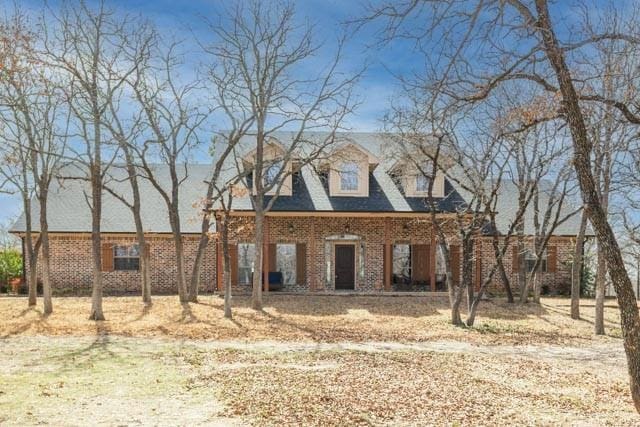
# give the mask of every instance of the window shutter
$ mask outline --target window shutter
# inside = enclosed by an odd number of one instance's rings
[[[429,257],[430,253],[429,249],[429,245],[420,244],[416,244],[411,246],[412,267],[412,281],[423,282],[429,282],[429,266],[430,262]]]
[[[297,243],[296,246],[296,280],[299,285],[303,285],[306,284],[306,243]]]
[[[231,283],[233,285],[238,285],[238,248],[236,244],[229,244],[229,255],[230,259]]]
[[[520,259],[517,246],[513,244],[512,249],[512,272],[514,273],[518,273],[519,271],[520,263]]]
[[[102,243],[101,250],[101,264],[102,268],[101,270],[105,272],[109,272],[114,270],[114,252],[112,243]]]
[[[460,282],[461,260],[460,245],[450,245],[449,249],[450,253],[450,258],[452,274],[452,279],[454,284],[458,285]]]
[[[553,273],[555,273],[557,269],[557,246],[549,246],[547,249],[547,271]]]
[[[268,254],[269,272],[273,272],[277,271],[277,245],[274,243],[268,245]]]

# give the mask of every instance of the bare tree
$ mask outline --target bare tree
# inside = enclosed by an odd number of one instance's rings
[[[145,129],[143,118],[144,112],[142,107],[127,96],[127,90],[131,85],[136,86],[140,73],[123,70],[127,74],[123,76],[129,84],[122,87],[108,101],[108,108],[105,115],[105,126],[120,150],[123,166],[126,172],[126,179],[130,185],[131,191],[130,198],[112,188],[106,181],[103,188],[130,209],[134,220],[136,235],[140,256],[141,288],[142,299],[145,304],[151,304],[151,285],[150,254],[141,213],[142,203],[140,188],[140,179],[143,174],[137,154],[141,152],[144,145]],[[139,22],[134,31],[128,35],[125,46],[127,59],[133,68],[137,70],[145,68],[150,58],[152,49],[156,46],[157,38],[156,31],[147,24]]]
[[[622,25],[617,26],[618,31],[612,33],[596,20],[592,20],[594,32],[569,31],[572,40],[559,40],[557,33],[557,24],[550,13],[547,0],[506,0],[480,1],[472,3],[449,0],[430,2],[408,0],[400,3],[377,5],[369,16],[373,18],[385,18],[387,38],[404,36],[423,41],[420,47],[433,56],[425,56],[434,69],[433,89],[462,103],[480,104],[497,88],[508,82],[531,81],[560,99],[559,111],[571,134],[573,145],[573,162],[585,205],[585,209],[602,249],[617,296],[631,383],[631,392],[637,410],[640,411],[640,320],[633,290],[617,240],[601,201],[592,164],[593,145],[588,130],[585,104],[592,103],[614,106],[628,122],[639,124],[640,120],[632,104],[616,97],[608,98],[592,91],[582,84],[585,77],[574,60],[576,52],[589,50],[599,40],[616,40],[635,49],[639,46],[638,25],[624,18],[634,19],[635,13],[620,14]],[[411,21],[424,23],[417,27],[403,25],[407,20],[418,16]],[[429,50],[437,39],[439,55],[435,55]],[[450,35],[453,28],[460,35],[447,37],[441,34]],[[584,7],[588,18],[590,10]]]
[[[187,164],[194,148],[201,144],[202,132],[211,111],[198,105],[203,101],[196,97],[202,87],[202,81],[198,78],[187,80],[179,75],[181,63],[182,45],[179,41],[169,41],[152,53],[153,57],[144,67],[137,66],[134,74],[132,88],[136,100],[144,112],[143,122],[148,130],[146,139],[142,147],[129,145],[136,151],[144,177],[152,184],[164,201],[167,209],[174,245],[177,268],[176,279],[180,302],[185,303],[189,300],[185,273],[184,250],[180,212],[180,189],[188,177],[189,171]],[[162,163],[168,172],[168,177],[154,165],[154,160]]]
[[[231,107],[225,110],[226,119],[232,123],[243,122],[249,118],[253,121],[252,127],[239,136],[251,139],[255,155],[252,162],[252,187],[249,193],[255,210],[255,273],[253,279],[252,308],[262,310],[263,262],[263,238],[265,217],[275,201],[287,176],[291,173],[290,162],[302,153],[307,162],[316,158],[335,141],[335,132],[341,128],[345,117],[355,106],[350,90],[360,73],[344,75],[340,68],[342,57],[342,40],[335,55],[316,75],[309,75],[309,67],[304,72],[301,68],[310,63],[320,51],[321,45],[316,40],[316,29],[311,25],[298,23],[293,3],[285,3],[274,6],[253,1],[246,5],[240,5],[228,11],[222,22],[209,25],[216,39],[205,48],[218,62],[216,74],[218,81],[226,83],[225,99],[218,103]],[[265,148],[278,130],[292,130],[293,136],[284,146],[284,152],[275,159],[265,157]],[[317,139],[306,138],[313,129],[329,131],[324,137]],[[276,197],[266,198],[272,192]]]
[[[1,101],[2,109],[1,113],[6,124],[7,148],[19,169],[14,175],[12,181],[22,195],[26,222],[25,249],[27,254],[29,268],[28,281],[30,306],[36,303],[37,268],[38,262],[37,252],[39,248],[42,275],[44,315],[52,314],[53,309],[50,282],[50,251],[48,225],[48,196],[50,185],[57,173],[64,153],[66,143],[65,124],[67,117],[64,113],[59,91],[47,75],[49,71],[42,62],[38,51],[42,42],[41,33],[32,29],[20,9],[15,9],[14,14],[2,23],[3,34],[12,33],[12,43],[5,44],[2,55],[5,62],[1,68],[6,71],[1,81],[2,85]],[[33,238],[32,195],[37,201],[38,223],[38,238],[34,245]]]
[[[92,252],[93,266],[92,305],[89,318],[93,320],[104,320],[102,301],[103,284],[102,275],[101,221],[103,189],[108,170],[116,157],[117,147],[111,146],[104,131],[106,117],[110,102],[126,82],[126,76],[135,70],[127,61],[125,42],[131,30],[129,18],[106,8],[102,1],[94,8],[82,0],[62,3],[59,10],[47,9],[42,19],[44,35],[44,55],[47,65],[53,68],[71,116],[71,121],[69,138],[81,142],[70,146],[79,163],[75,177],[90,181],[90,194],[84,194],[92,216]]]

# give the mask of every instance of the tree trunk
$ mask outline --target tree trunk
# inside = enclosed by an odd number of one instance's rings
[[[178,217],[178,210],[177,206],[172,206],[171,211],[169,215],[172,228],[174,244],[176,264],[176,276],[179,299],[182,304],[188,302],[188,294],[186,286],[186,281],[184,269],[184,257],[183,242],[181,232],[180,221]]]
[[[231,269],[231,261],[229,252],[228,231],[228,218],[225,213],[221,222],[220,220],[221,227],[220,234],[222,245],[223,256],[222,260],[223,264],[224,302],[224,317],[230,319],[232,318],[231,298],[232,296]]]
[[[202,264],[204,256],[204,254],[209,242],[210,214],[211,205],[207,201],[204,217],[202,222],[201,233],[190,279],[189,290],[189,302],[197,302],[198,293],[201,280],[200,280]],[[207,200],[211,200],[212,195],[207,194]]]
[[[514,303],[514,299],[512,290],[510,285],[510,281],[505,268],[503,260],[503,256],[501,253],[499,245],[499,237],[495,232],[492,237],[492,245],[496,262],[507,298],[508,303]]]
[[[150,254],[148,250],[141,215],[141,199],[136,168],[129,146],[127,145],[128,141],[121,141],[120,145],[124,153],[126,162],[127,172],[132,191],[133,201],[131,208],[134,220],[136,231],[136,236],[138,244],[140,256],[141,290],[143,303],[149,305],[152,303],[151,298],[151,285]]]
[[[538,267],[532,278],[534,287],[533,288],[534,291],[533,296],[533,302],[536,304],[540,304],[541,291],[541,287],[542,283],[540,272]]]
[[[94,195],[94,204],[92,212],[92,254],[93,264],[92,268],[93,272],[92,303],[91,312],[89,318],[91,320],[106,320],[103,313],[102,302],[103,287],[102,274],[101,233],[100,228],[100,216],[96,211],[96,198]]]
[[[458,326],[463,325],[460,313],[460,308],[462,297],[461,287],[459,283],[458,284],[454,282],[452,272],[450,250],[447,248],[445,243],[442,243],[439,236],[438,240],[440,241],[439,245],[442,251],[445,262],[446,280],[447,288],[449,296],[449,300],[451,311],[451,324]]]
[[[640,318],[632,283],[627,273],[624,261],[614,233],[608,222],[606,213],[602,207],[595,184],[590,162],[591,147],[577,94],[574,87],[571,74],[566,64],[563,50],[559,47],[551,24],[546,0],[535,0],[539,16],[536,22],[545,46],[547,57],[555,71],[563,99],[563,107],[572,136],[574,148],[574,165],[586,207],[586,211],[604,255],[612,282],[616,292],[621,315],[621,325],[630,378],[630,389],[636,410],[640,413]]]
[[[150,259],[150,250],[148,247],[141,222],[140,220],[140,228],[138,228],[137,219],[136,222],[136,233],[139,250],[140,258],[141,284],[141,291],[143,303],[147,305],[152,305],[151,294],[151,282]]]
[[[606,263],[605,256],[601,247],[600,243],[598,243],[597,258],[597,266],[595,282],[595,308],[594,331],[595,335],[605,335],[604,318],[604,308],[606,285]]]
[[[571,315],[572,319],[580,319],[580,305],[581,283],[583,264],[584,238],[585,236],[587,221],[587,217],[584,211],[582,212],[580,227],[576,239],[576,243],[573,260],[572,267],[571,301]]]
[[[473,273],[474,247],[474,241],[468,236],[464,238],[462,246],[463,269],[462,274],[462,284],[466,290],[467,302],[467,313],[471,310],[471,306],[473,302],[474,298]]]
[[[520,294],[520,304],[528,302],[528,295],[529,291],[527,277],[526,264],[525,260],[525,256],[524,229],[518,231],[517,242],[516,249],[518,253],[518,283]]]
[[[256,207],[255,222],[255,259],[253,281],[252,298],[251,302],[253,310],[262,310],[262,298],[263,252],[263,247],[264,213],[261,209]]]
[[[27,194],[23,192],[23,203],[25,218],[25,255],[26,255],[29,267],[26,277],[28,290],[28,306],[31,307],[37,305],[37,266],[38,250],[34,248],[31,209],[31,200]],[[27,188],[27,180],[25,176],[23,185]]]
[[[40,233],[41,245],[42,267],[43,300],[43,312],[46,316],[53,312],[52,301],[52,293],[50,279],[50,248],[48,231],[47,208],[47,191],[42,190],[39,196],[40,210]]]

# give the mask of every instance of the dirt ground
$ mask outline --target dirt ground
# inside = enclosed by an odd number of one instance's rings
[[[592,337],[592,302],[583,301],[584,320],[572,321],[567,314],[568,299],[545,299],[542,306],[513,307],[501,301],[484,304],[476,328],[464,329],[448,326],[446,302],[434,302],[426,298],[386,297],[294,297],[268,296],[263,314],[251,311],[245,298],[235,298],[235,320],[222,320],[222,301],[216,297],[202,297],[200,303],[181,307],[176,297],[157,297],[152,308],[144,310],[137,298],[105,298],[106,322],[93,323],[85,319],[90,304],[88,298],[55,298],[55,314],[44,319],[38,310],[26,309],[25,298],[0,298],[0,425],[480,425],[640,425],[629,396],[625,359],[614,304],[607,302],[608,337]]]

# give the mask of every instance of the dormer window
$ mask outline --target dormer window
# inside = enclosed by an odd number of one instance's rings
[[[358,191],[359,185],[359,166],[357,162],[345,162],[342,166],[340,172],[340,191]]]
[[[283,161],[276,161],[266,168],[264,175],[264,186],[268,188],[269,187],[276,184],[276,180],[281,169],[282,169]]]
[[[421,174],[417,175],[416,178],[416,192],[422,193],[423,192],[428,192],[429,180],[425,175],[421,173]]]
[[[433,163],[429,160],[425,160],[418,163],[408,158],[402,158],[391,168],[389,172],[392,176],[396,176],[396,183],[403,189],[405,197],[418,197],[423,198],[429,196],[430,185],[433,177],[432,197],[444,197],[445,193],[444,182],[445,184],[444,173],[440,169],[436,171],[435,177],[430,176],[433,172]]]
[[[356,197],[369,197],[369,176],[378,164],[379,160],[371,153],[359,145],[354,143],[347,143],[339,146],[322,162],[321,167],[328,172],[329,190],[329,196]]]

